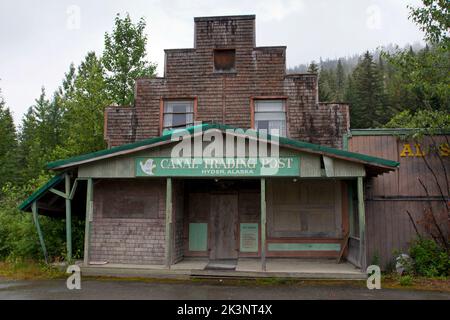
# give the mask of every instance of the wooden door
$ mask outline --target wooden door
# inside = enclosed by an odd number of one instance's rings
[[[237,244],[237,231],[238,209],[238,198],[237,194],[213,194],[211,197],[211,240],[212,245],[210,255],[210,259],[235,259],[238,257]]]

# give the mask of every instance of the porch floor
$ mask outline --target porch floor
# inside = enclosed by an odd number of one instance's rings
[[[186,258],[181,261],[173,265],[168,270],[165,266],[159,265],[141,265],[119,264],[92,265],[82,266],[82,272],[86,275],[120,276],[176,278],[200,278],[204,277],[211,278],[227,277],[236,278],[252,278],[269,277],[315,279],[339,279],[360,280],[368,278],[360,269],[347,262],[336,263],[335,260],[319,259],[272,258],[267,259],[265,272],[261,270],[261,264],[260,259],[252,258],[240,258],[237,262],[236,270],[204,270],[210,260],[198,258]]]

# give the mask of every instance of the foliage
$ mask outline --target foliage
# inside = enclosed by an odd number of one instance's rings
[[[319,72],[319,65],[314,61],[312,61],[308,67],[308,68],[307,72],[313,74],[318,74]]]
[[[116,103],[122,105],[132,105],[134,98],[134,79],[141,77],[150,77],[154,75],[156,66],[145,60],[146,52],[147,37],[144,33],[146,25],[145,21],[142,17],[136,25],[132,22],[128,13],[123,19],[118,13],[115,19],[115,28],[111,34],[105,33],[105,49],[103,55],[104,66],[108,72],[107,81],[112,100]]]
[[[68,93],[68,98],[65,103],[66,107],[66,112],[64,116],[65,138],[61,144],[55,149],[53,158],[65,158],[106,148],[103,135],[103,114],[105,106],[109,105],[110,101],[108,97],[104,70],[101,59],[96,56],[94,52],[89,52],[79,67],[77,72],[69,75],[70,77],[74,77],[73,86]]]
[[[440,111],[420,110],[413,114],[410,110],[406,110],[399,113],[392,118],[384,127],[391,128],[404,128],[417,129],[417,133],[428,134],[433,134],[437,133],[442,130],[446,130],[450,131],[450,113]]]
[[[410,19],[417,24],[420,29],[425,32],[425,39],[429,43],[424,47],[415,45],[406,47],[401,49],[397,46],[389,45],[364,54],[322,61],[317,66],[313,60],[310,66],[300,64],[287,72],[310,72],[311,68],[319,71],[319,101],[327,101],[346,102],[350,104],[351,124],[352,128],[367,128],[385,125],[398,112],[409,111],[413,114],[420,110],[439,111],[450,114],[450,74],[449,27],[450,23],[449,6],[447,0],[422,0],[422,5],[418,7],[410,7]]]
[[[414,241],[410,247],[409,251],[410,255],[414,260],[414,269],[416,274],[429,277],[446,276],[450,276],[450,255],[447,250],[438,245],[434,240],[421,237]]]
[[[417,25],[418,23],[420,29],[425,32],[426,38],[429,42],[437,44],[438,43],[444,44],[447,48],[450,43],[450,6],[448,0],[422,0],[422,6],[416,7],[409,6],[410,10],[410,17]]]
[[[384,87],[381,73],[377,65],[373,60],[373,56],[367,51],[362,59],[355,69],[352,76],[354,83],[353,101],[349,101],[353,106],[350,111],[351,115],[352,127],[357,128],[363,128],[378,127],[385,122],[390,114],[389,109],[386,104],[386,98],[384,92]]]
[[[6,107],[5,103],[1,95],[1,90],[0,92],[0,164],[0,199],[2,196],[1,189],[6,183],[11,182],[15,179],[15,175],[17,170],[17,150],[18,146],[17,141],[16,131],[11,113],[8,107]]]
[[[410,275],[402,275],[399,280],[400,285],[403,286],[411,286],[413,282],[413,277]]]
[[[49,176],[42,176],[37,179],[32,181],[24,187],[18,187],[11,184],[6,185],[3,189],[4,196],[0,202],[0,259],[16,259],[25,258],[43,259],[42,251],[40,245],[38,237],[31,214],[20,211],[18,207],[22,199],[47,181]],[[39,216],[39,222],[44,235],[45,242],[49,256],[56,260],[63,260],[66,246],[65,239],[65,220],[43,216]],[[73,242],[74,251],[76,259],[82,257],[84,226],[83,219],[77,219],[75,216],[72,222]]]
[[[382,53],[389,67],[387,77],[387,91],[390,98],[390,102],[400,110],[408,110],[415,111],[423,109],[434,110],[440,110],[446,112],[450,112],[450,72],[450,52],[438,46],[429,48],[428,46],[421,50],[416,52],[409,50],[398,50],[394,53]]]

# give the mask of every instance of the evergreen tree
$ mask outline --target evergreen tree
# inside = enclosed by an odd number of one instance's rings
[[[344,69],[341,60],[339,58],[336,70],[336,87],[335,100],[340,102],[344,100],[345,90],[345,76]]]
[[[118,13],[115,20],[115,28],[111,34],[105,33],[105,49],[103,55],[103,61],[107,74],[107,81],[112,101],[120,105],[129,105],[133,103],[134,99],[134,79],[141,77],[150,77],[154,75],[156,66],[150,63],[146,60],[146,52],[147,36],[143,33],[146,26],[145,20],[142,17],[137,24],[133,24],[129,15],[122,19]]]
[[[351,109],[351,119],[353,128],[369,128],[378,127],[387,122],[392,116],[390,109],[385,104],[386,102],[383,83],[381,75],[377,66],[374,62],[371,54],[367,51],[363,58],[355,69],[353,74],[354,84],[354,93],[353,103]]]
[[[41,144],[40,140],[37,134],[38,123],[35,112],[34,107],[30,107],[22,119],[21,129],[19,135],[19,159],[20,175],[18,181],[19,184],[23,184],[36,177],[39,175],[45,163],[42,157]]]
[[[318,74],[319,72],[319,67],[317,63],[314,60],[309,64],[307,72],[313,74]]]
[[[19,162],[22,169],[21,179],[23,183],[36,178],[44,172],[45,164],[50,161],[55,160],[54,151],[61,143],[63,128],[62,129],[63,115],[63,111],[60,102],[56,99],[56,95],[51,101],[46,98],[45,88],[42,88],[39,98],[35,100],[35,105],[31,106],[26,114],[23,118],[19,138],[20,145],[19,152]]]
[[[2,189],[7,182],[13,182],[17,173],[17,139],[15,127],[11,113],[9,109],[6,105],[0,91],[0,164],[0,199],[2,194]]]
[[[104,108],[110,104],[105,76],[105,71],[100,58],[97,57],[94,52],[90,52],[78,68],[75,78],[73,92],[70,99],[66,103],[67,109],[64,121],[66,130],[64,143],[56,151],[58,159],[99,150],[105,148],[105,144],[103,134],[103,116]]]

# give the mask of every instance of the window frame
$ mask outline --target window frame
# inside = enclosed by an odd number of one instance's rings
[[[194,125],[196,121],[197,117],[198,97],[196,96],[192,97],[188,97],[184,96],[186,97],[181,97],[167,98],[161,97],[160,100],[160,106],[159,127],[159,133],[160,137],[162,135],[164,130],[165,130],[164,123],[164,116],[166,113],[164,112],[165,108],[165,104],[169,102],[178,102],[187,101],[192,102],[193,107],[193,111],[192,112],[193,116],[192,125]]]
[[[256,128],[255,113],[256,101],[261,100],[268,100],[266,101],[275,100],[280,100],[284,104],[285,110],[284,112],[286,117],[286,136],[284,136],[288,138],[290,137],[289,122],[289,114],[288,101],[288,97],[286,96],[254,96],[250,97],[250,101],[251,123],[251,127],[253,130],[257,130]],[[270,134],[270,132],[267,133]]]

